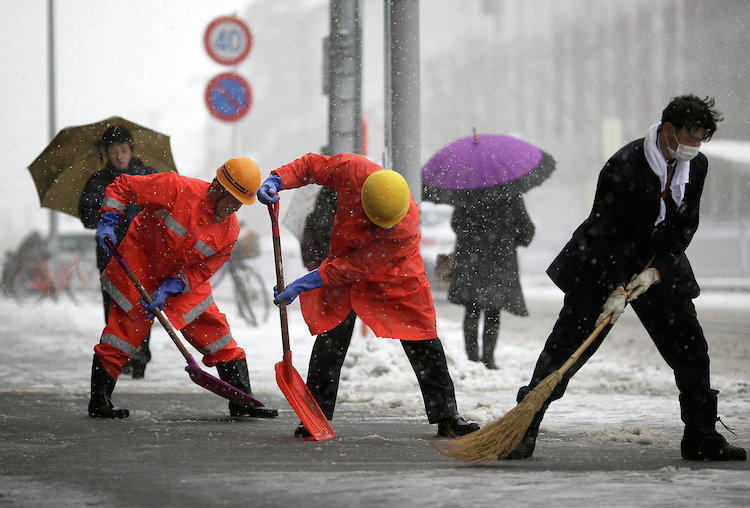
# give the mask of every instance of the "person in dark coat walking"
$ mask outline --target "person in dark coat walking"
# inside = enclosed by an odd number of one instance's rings
[[[100,150],[108,157],[105,167],[91,176],[85,185],[80,198],[78,208],[79,217],[85,228],[96,229],[100,210],[106,189],[117,177],[124,174],[141,176],[156,173],[154,169],[144,165],[140,159],[133,156],[134,140],[129,130],[124,126],[116,125],[105,130],[100,142]],[[145,368],[151,357],[149,332],[142,344],[123,368],[123,372],[131,374],[133,378],[144,378]],[[143,208],[139,206],[127,206],[123,219],[117,225],[115,232],[118,242],[122,240],[132,221]],[[103,273],[112,255],[97,244],[96,251],[97,269]],[[105,323],[107,322],[111,296],[102,288]]]
[[[336,192],[328,187],[322,187],[317,197],[313,211],[306,218],[300,245],[303,264],[310,271],[315,270],[325,260],[329,253],[331,233],[337,206]]]
[[[661,122],[651,126],[645,137],[628,143],[609,159],[600,173],[591,214],[577,229],[547,271],[552,281],[565,292],[564,306],[538,359],[529,384],[520,389],[517,398],[518,403],[538,384],[563,365],[600,322],[611,316],[611,321],[565,374],[533,420],[520,444],[509,454],[509,458],[528,458],[533,453],[540,424],[550,402],[562,397],[570,379],[596,351],[629,302],[675,376],[684,428],[681,444],[682,458],[690,460],[746,460],[746,450],[729,444],[716,430],[718,392],[710,386],[708,347],[692,301],[700,290],[685,252],[698,227],[700,200],[708,167],[707,157],[699,152],[702,142],[710,140],[723,117],[715,109],[715,99],[684,95],[672,99],[663,111]]]
[[[480,361],[478,342],[479,315],[484,312],[482,352],[481,360],[488,369],[495,369],[494,352],[499,333],[501,309],[523,317],[528,314],[520,283],[517,256],[517,245],[528,246],[534,236],[535,228],[526,211],[522,196],[518,195],[505,196],[489,195],[473,201],[468,200],[455,206],[450,225],[457,235],[452,276],[448,292],[449,302],[465,306],[463,326],[467,357],[472,361]]]

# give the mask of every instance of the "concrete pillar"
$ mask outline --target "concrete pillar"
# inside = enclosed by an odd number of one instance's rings
[[[385,0],[385,35],[384,39],[385,49],[385,132],[386,154],[385,166],[398,172],[404,176],[417,203],[421,203],[420,104],[419,15],[419,0]]]

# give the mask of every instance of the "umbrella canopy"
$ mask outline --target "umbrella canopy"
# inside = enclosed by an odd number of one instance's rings
[[[433,155],[422,168],[422,197],[428,201],[452,204],[457,200],[465,199],[471,195],[487,197],[496,194],[501,195],[520,194],[541,183],[550,176],[555,167],[555,161],[550,155],[535,146],[524,141],[510,136],[491,134],[474,134],[454,141],[445,146]]]
[[[176,171],[171,149],[169,136],[160,133],[119,117],[111,117],[105,120],[90,124],[63,128],[28,168],[36,186],[41,206],[67,213],[78,218],[78,204],[83,187],[89,178],[106,164],[106,156],[100,148],[100,141],[103,133],[108,127],[119,125],[126,127],[132,134],[134,141],[134,157],[140,158],[144,164],[161,172]]]

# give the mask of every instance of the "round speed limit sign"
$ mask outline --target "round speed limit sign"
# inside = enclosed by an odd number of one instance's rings
[[[222,64],[229,65],[233,65],[241,61],[246,57],[250,50],[252,42],[251,34],[247,25],[241,20],[235,17],[226,16],[217,18],[210,23],[207,28],[204,35],[204,41],[205,47],[209,55],[216,61]]]

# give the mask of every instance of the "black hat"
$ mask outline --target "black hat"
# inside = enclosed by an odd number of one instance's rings
[[[102,149],[106,152],[111,145],[115,143],[128,143],[132,151],[134,144],[133,136],[127,128],[119,125],[115,125],[106,129],[102,136],[101,143]]]

